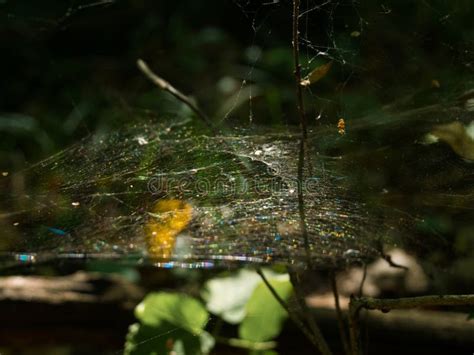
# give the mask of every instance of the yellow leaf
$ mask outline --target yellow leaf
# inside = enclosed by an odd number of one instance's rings
[[[329,71],[332,66],[332,61],[317,67],[304,79],[301,81],[300,85],[304,86],[308,86],[315,83],[323,78]]]
[[[170,258],[174,247],[176,236],[187,227],[192,218],[192,206],[184,201],[174,199],[158,201],[153,210],[149,214],[153,219],[148,222],[146,226],[146,233],[148,244],[149,253],[154,257],[163,258]]]

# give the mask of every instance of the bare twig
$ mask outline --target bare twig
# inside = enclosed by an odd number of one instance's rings
[[[307,124],[304,107],[303,96],[301,84],[302,75],[301,74],[301,65],[299,61],[299,14],[300,0],[293,0],[293,34],[292,38],[293,42],[294,72],[296,83],[297,105],[302,133],[303,140],[307,140]]]
[[[404,309],[422,307],[447,306],[457,306],[474,305],[474,294],[470,295],[434,295],[415,297],[410,297],[395,299],[380,299],[368,297],[355,298],[353,301],[353,305],[357,307],[362,307],[371,310],[380,310],[384,312],[387,312],[393,309]]]
[[[170,84],[170,83],[154,73],[142,59],[137,59],[137,65],[138,67],[146,77],[150,80],[156,85],[163,90],[168,92],[174,96],[179,100],[185,104],[210,127],[214,127],[211,121],[207,115],[187,96],[182,93]]]
[[[256,271],[257,272],[266,286],[278,302],[285,310],[290,318],[302,332],[307,338],[315,347],[320,348],[320,346],[316,338],[302,321],[295,313],[291,311],[286,302],[283,300],[270,283],[259,267]]]
[[[395,263],[392,259],[390,255],[384,253],[383,252],[381,256],[391,267],[403,269],[407,271],[409,270],[409,268],[405,266]]]
[[[293,0],[293,42],[294,70],[296,89],[297,102],[301,131],[301,137],[299,150],[297,176],[298,186],[298,207],[300,219],[300,226],[304,242],[308,265],[311,269],[311,257],[308,232],[307,228],[305,210],[305,206],[303,190],[303,185],[305,157],[305,153],[307,146],[307,123],[304,108],[303,96],[301,84],[301,65],[299,61],[299,14],[300,0]]]
[[[411,297],[395,299],[379,299],[367,297],[351,297],[349,305],[349,313],[350,335],[351,345],[353,354],[360,354],[360,335],[359,314],[362,309],[373,310],[379,310],[383,312],[388,312],[394,309],[406,309],[422,307],[447,306],[474,306],[474,295],[431,295],[429,296]]]
[[[301,233],[304,241],[308,267],[312,269],[311,253],[306,220],[304,195],[303,186],[305,161],[305,157],[307,150],[307,124],[304,106],[303,95],[301,83],[302,78],[301,71],[301,65],[299,61],[299,28],[300,6],[300,0],[293,0],[293,13],[292,22],[293,26],[292,33],[292,40],[294,63],[294,70],[296,90],[297,108],[299,116],[301,132],[301,136],[299,148],[297,176],[298,186],[298,208],[299,212]],[[315,320],[308,310],[304,296],[301,292],[298,280],[295,274],[290,272],[298,302],[302,310],[313,336],[316,341],[316,345],[322,354],[331,354],[329,347],[322,334]],[[308,169],[310,174],[312,174],[310,165],[308,162]]]
[[[338,325],[341,341],[343,345],[344,351],[346,355],[350,355],[350,350],[349,343],[346,332],[346,327],[344,322],[343,315],[340,305],[337,284],[336,276],[335,272],[330,272],[330,279],[333,293],[335,302],[335,306],[336,310]]]
[[[308,307],[306,303],[305,296],[302,290],[298,275],[296,272],[290,270],[289,273],[291,282],[294,288],[296,298],[302,314],[308,325],[318,344],[318,348],[322,354],[332,354],[327,343],[323,336],[319,327],[317,324],[313,314]]]
[[[363,293],[363,290],[364,286],[367,276],[367,265],[364,261],[363,274],[362,279],[360,284],[358,293],[358,297],[362,297]]]

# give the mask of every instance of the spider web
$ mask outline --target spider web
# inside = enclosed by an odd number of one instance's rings
[[[2,221],[10,227],[8,251],[35,253],[35,260],[52,256],[145,257],[148,251],[146,225],[155,219],[153,208],[156,201],[181,200],[192,206],[192,221],[178,238],[174,258],[177,265],[188,260],[208,261],[197,265],[212,266],[215,260],[233,260],[298,264],[304,261],[304,242],[300,236],[295,176],[297,167],[294,158],[297,154],[297,132],[291,132],[256,135],[252,132],[240,131],[231,136],[219,136],[197,135],[188,121],[180,124],[155,124],[137,125],[103,138],[90,138],[13,177],[12,181],[23,179],[29,191],[15,193],[4,200],[3,210],[12,212],[2,214]],[[376,255],[377,251],[371,244],[369,231],[375,222],[357,201],[352,199],[344,187],[344,178],[331,171],[332,158],[314,162],[323,174],[306,181],[308,225],[311,232],[311,253],[320,267],[334,266],[347,257],[364,257]],[[361,237],[362,229],[367,236]],[[169,260],[154,260],[159,263]]]
[[[169,120],[161,118],[158,123],[142,121],[106,135],[94,135],[26,170],[2,179],[3,192],[1,221],[4,237],[0,246],[4,261],[34,262],[56,258],[114,258],[136,262],[150,262],[163,267],[211,267],[223,262],[283,263],[289,265],[307,266],[309,260],[315,268],[332,268],[360,262],[379,255],[386,243],[398,244],[403,241],[402,235],[421,220],[409,209],[393,212],[395,207],[379,196],[386,190],[384,185],[374,192],[365,190],[365,166],[353,166],[354,157],[370,162],[372,153],[365,137],[375,131],[378,139],[371,149],[377,152],[391,150],[411,154],[416,161],[425,150],[413,142],[429,131],[434,122],[449,121],[461,115],[452,99],[440,106],[405,107],[405,112],[383,112],[364,116],[352,125],[353,136],[341,137],[335,127],[322,126],[312,133],[309,143],[311,164],[315,169],[315,176],[306,173],[305,195],[309,241],[303,240],[299,228],[296,178],[299,132],[291,128],[250,127],[226,129],[222,135],[216,136],[185,114]],[[363,32],[365,21],[359,14],[355,2],[327,1],[318,3],[308,2],[302,12],[302,43],[306,59],[305,71],[310,71],[312,63],[322,57],[351,68],[353,52],[340,47],[333,25],[341,8],[344,16],[354,19],[359,33]],[[289,3],[233,1],[248,19],[253,32],[252,45],[272,35],[271,18],[280,12],[289,13]],[[313,40],[312,15],[326,18],[324,39]],[[251,82],[260,57],[256,55],[237,95],[243,95],[246,85]],[[252,94],[250,90],[248,118],[253,121]],[[234,112],[236,104],[222,118],[225,125]],[[389,186],[395,193],[407,193],[398,186]],[[94,3],[76,8],[81,10],[98,5]],[[400,134],[407,128],[416,136]],[[445,110],[443,118],[433,115]],[[467,121],[471,113],[463,111]],[[389,167],[374,166],[379,171]],[[395,125],[400,132],[393,135]],[[346,80],[353,74],[350,68]],[[310,91],[310,97],[319,98]]]
[[[96,134],[23,171],[1,178],[0,221],[2,236],[0,243],[0,264],[40,262],[55,259],[111,258],[135,264],[150,263],[159,267],[206,268],[239,263],[280,264],[321,269],[332,269],[365,262],[382,254],[384,245],[417,244],[416,225],[424,221],[420,210],[440,208],[446,213],[464,213],[467,219],[472,218],[472,192],[469,165],[441,149],[429,149],[415,142],[437,124],[459,119],[466,123],[474,118],[468,107],[459,107],[455,93],[445,102],[436,105],[405,107],[401,110],[365,115],[352,124],[347,137],[340,137],[335,126],[322,126],[310,134],[309,140],[311,164],[315,172],[312,176],[306,171],[305,196],[309,242],[302,239],[296,181],[299,131],[294,128],[272,128],[254,125],[249,128],[232,128],[217,136],[186,114],[150,122],[144,119],[107,135]],[[305,73],[310,72],[318,60],[332,61],[344,68],[342,89],[359,70],[354,51],[339,45],[334,23],[340,20],[340,11],[351,18],[350,29],[359,33],[365,32],[366,21],[360,16],[356,1],[306,1],[301,16],[301,42]],[[407,156],[414,162],[422,158],[430,163],[425,168],[410,172],[410,178],[423,180],[433,169],[450,168],[460,171],[456,177],[427,191],[418,192],[398,181],[390,186],[367,189],[367,170],[389,172],[393,161],[400,163],[400,156]],[[259,2],[234,0],[235,4],[248,20],[253,33],[250,47],[262,44],[272,36],[271,17],[282,11],[289,14],[289,2],[275,1]],[[228,125],[243,96],[248,96],[248,119],[252,124],[255,118],[252,85],[261,55],[254,55],[242,80],[234,101],[218,120]],[[80,5],[71,2],[65,15],[51,22],[55,26],[62,26],[76,13],[92,7],[107,5],[109,0]],[[317,18],[326,18],[324,34],[316,39],[311,19],[318,14]],[[318,119],[326,115],[315,104],[307,109]],[[387,151],[396,151],[397,155],[387,163],[380,163]],[[308,91],[309,100],[321,100],[320,92]],[[381,143],[367,144],[367,137],[372,135]],[[358,163],[373,160],[377,162],[368,167]],[[424,248],[432,244],[423,240]]]
[[[334,62],[338,64],[342,69],[344,77],[339,87],[339,96],[343,95],[344,88],[353,75],[362,69],[356,65],[357,52],[349,46],[338,43],[337,33],[334,27],[335,22],[344,22],[346,28],[360,35],[365,29],[366,21],[359,13],[357,1],[337,0],[315,1],[307,0],[301,2],[300,19],[300,33],[299,37],[303,76],[310,73],[314,68],[322,63]],[[248,64],[250,68],[242,80],[241,85],[232,107],[221,120],[226,120],[235,108],[245,88],[248,87],[248,112],[249,122],[252,123],[254,119],[253,103],[255,96],[252,91],[253,84],[256,80],[253,74],[261,59],[261,51],[259,46],[265,47],[266,43],[271,41],[277,23],[270,21],[276,13],[285,13],[289,18],[292,13],[292,2],[276,0],[267,1],[231,0],[247,20],[253,32],[253,37],[249,48],[258,47],[257,55],[250,56]],[[324,116],[328,116],[332,113],[325,115],[323,106],[337,104],[338,99],[333,97],[323,97],[309,87],[305,93],[307,97],[307,111],[317,120]],[[323,19],[324,25],[313,25],[313,21],[317,23]],[[338,115],[342,114],[344,110],[339,108]],[[340,8],[344,10],[339,19]],[[291,33],[291,28],[287,28],[287,33]],[[287,44],[291,45],[290,37]],[[321,101],[327,104],[320,105]]]

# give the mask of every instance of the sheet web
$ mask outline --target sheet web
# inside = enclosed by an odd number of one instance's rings
[[[86,257],[130,259],[166,267],[211,267],[228,261],[278,263],[307,266],[308,254],[314,268],[332,268],[363,261],[379,255],[384,243],[400,243],[399,238],[392,239],[392,234],[402,234],[403,226],[417,223],[417,218],[408,212],[385,214],[383,203],[374,207],[367,203],[372,196],[358,187],[353,176],[349,176],[343,152],[360,149],[357,134],[342,140],[336,127],[319,127],[310,134],[308,163],[314,167],[314,175],[305,174],[304,189],[309,240],[307,249],[301,235],[298,208],[296,180],[299,132],[296,128],[272,128],[268,127],[230,128],[231,119],[237,106],[236,102],[220,119],[224,133],[216,136],[194,119],[180,115],[170,120],[161,117],[154,122],[142,121],[106,135],[94,135],[26,170],[1,178],[3,195],[0,205],[0,222],[4,230],[0,251],[5,262],[14,261],[30,262],[60,258],[79,258]],[[303,2],[301,21],[301,41],[306,73],[313,69],[313,65],[320,57],[346,68],[346,81],[353,73],[355,52],[340,45],[334,26],[344,16],[356,36],[364,31],[365,21],[359,14],[357,4],[351,1]],[[266,2],[233,1],[247,18],[253,33],[252,45],[272,36],[271,19],[283,13],[290,15],[291,2]],[[392,136],[393,124],[409,122],[410,112],[392,118],[367,116],[351,128],[369,131],[374,120],[381,142]],[[252,92],[244,89],[254,81],[254,72],[260,58],[257,54],[242,81],[238,95],[249,95],[248,118],[253,121]],[[324,13],[326,31],[322,39],[315,36],[311,16]],[[440,112],[440,107],[425,111],[430,120],[440,120],[432,114]],[[399,148],[410,139],[400,135],[396,137]],[[110,4],[101,2],[91,4],[76,11]],[[310,91],[310,99],[320,99],[317,94]],[[433,121],[427,122],[415,129],[425,128]],[[378,151],[391,147],[378,145]],[[321,117],[324,112],[318,111],[314,117]],[[444,117],[450,120],[457,113]]]
[[[2,204],[2,222],[6,232],[1,252],[21,260],[63,257],[143,258],[160,266],[195,266],[210,267],[221,261],[233,261],[294,264],[304,266],[306,252],[299,228],[295,175],[296,171],[297,133],[256,134],[240,130],[233,135],[216,137],[196,134],[190,122],[181,124],[140,124],[101,138],[89,138],[25,171],[12,176],[8,182],[13,190]],[[331,171],[331,158],[323,164],[319,161],[313,161],[321,173],[305,181],[311,256],[315,265],[324,268],[376,255],[373,230],[377,227],[380,235],[380,225],[348,191],[344,178]],[[26,188],[16,185],[22,180]]]

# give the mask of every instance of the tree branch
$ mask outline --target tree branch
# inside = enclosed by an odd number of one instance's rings
[[[138,67],[146,77],[156,85],[163,90],[168,92],[185,104],[210,127],[215,128],[208,116],[187,96],[174,87],[167,81],[154,73],[142,59],[137,59],[137,65]]]
[[[379,310],[386,313],[394,309],[406,309],[422,307],[449,306],[474,306],[474,295],[428,295],[430,296],[411,297],[396,299],[379,299],[367,297],[351,297],[349,305],[349,314],[350,336],[352,351],[355,355],[361,353],[360,346],[360,337],[359,316],[361,309],[374,310]]]

